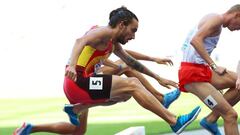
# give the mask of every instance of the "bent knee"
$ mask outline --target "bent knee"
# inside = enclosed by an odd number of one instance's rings
[[[231,109],[227,111],[225,115],[224,120],[229,121],[233,121],[231,122],[236,121],[237,121],[238,117],[238,116],[237,112],[233,109]]]
[[[130,82],[128,82],[131,87],[132,92],[136,91],[137,89],[137,91],[145,89],[145,88],[141,82],[136,78],[135,77],[131,77],[129,81]]]
[[[225,75],[226,76],[221,77],[221,78],[216,75],[215,76],[213,80],[211,82],[215,88],[219,89],[223,89],[235,87],[235,83],[237,79],[237,77],[235,73],[234,72],[230,72]]]
[[[129,77],[128,82],[129,85],[133,87],[138,87],[142,86],[141,82],[135,77]]]

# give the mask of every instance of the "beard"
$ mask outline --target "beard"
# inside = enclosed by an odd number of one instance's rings
[[[124,45],[125,43],[126,45],[126,40],[125,42],[124,37],[120,37],[117,39],[117,43],[118,42]]]

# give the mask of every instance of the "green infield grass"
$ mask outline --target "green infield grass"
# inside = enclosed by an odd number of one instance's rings
[[[159,118],[154,114],[144,109],[137,104],[133,98],[128,101],[123,103],[119,103],[115,105],[106,107],[98,106],[100,107],[91,108],[89,112],[88,128],[87,135],[112,135],[131,126],[145,126],[146,134],[149,135],[158,135],[164,133],[171,132],[171,130],[166,122]],[[63,97],[61,98],[39,98],[17,99],[0,99],[0,135],[11,135],[15,128],[19,127],[23,122],[29,122],[33,124],[40,124],[57,122],[61,122],[63,121],[68,122],[68,117],[62,110],[64,104],[69,102]],[[177,100],[170,106],[169,111],[170,111],[177,115],[187,113],[191,111],[195,106],[200,105],[202,108],[202,110],[198,117],[186,130],[191,130],[201,128],[199,125],[199,120],[208,114],[210,111],[200,100],[193,95],[184,93],[182,93],[178,100]],[[49,133],[34,133],[34,135],[54,135]],[[223,126],[223,120],[219,118],[218,124]],[[238,104],[235,108],[239,113],[240,107]]]

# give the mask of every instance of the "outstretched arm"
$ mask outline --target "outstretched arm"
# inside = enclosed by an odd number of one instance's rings
[[[126,52],[134,58],[138,60],[142,60],[151,61],[155,62],[159,64],[163,64],[168,65],[166,64],[173,65],[173,63],[170,59],[164,58],[160,58],[148,56],[134,51],[128,50],[125,49]]]
[[[162,78],[158,75],[154,73],[138,61],[127,53],[125,50],[123,50],[120,44],[116,44],[115,47],[114,53],[123,60],[126,64],[134,69],[151,77],[152,77],[158,81],[160,85],[161,85],[167,88],[170,88],[169,85],[172,86],[177,87],[177,83],[170,80],[169,80]]]

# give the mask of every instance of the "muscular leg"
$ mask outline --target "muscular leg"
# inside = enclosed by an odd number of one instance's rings
[[[48,132],[53,133],[64,134],[68,134],[73,133],[73,132],[75,129],[77,127],[69,123],[65,122],[58,122],[56,123],[43,124],[35,125],[33,127],[31,133],[40,132]]]
[[[118,101],[120,101],[122,97],[130,97],[126,95],[132,95],[137,101],[137,102],[145,108],[149,110],[163,118],[171,125],[177,124],[176,123],[176,116],[171,113],[165,109],[159,101],[149,92],[148,92],[136,78],[122,78],[118,76],[113,76],[112,79],[112,88],[111,99],[109,100],[114,100],[118,99]],[[96,106],[100,105],[102,104],[89,104],[85,105],[81,104],[76,104],[78,105],[74,105],[73,110],[74,113],[76,114],[80,112],[85,109]]]
[[[239,133],[237,125],[237,114],[233,108],[231,106],[216,89],[217,88],[213,87],[210,83],[205,83],[201,82],[203,83],[193,83],[186,85],[185,86],[186,90],[190,92],[197,96],[204,102],[205,99],[210,95],[216,102],[217,103],[215,107],[214,105],[213,108],[209,107],[211,109],[215,112],[216,112],[221,116],[223,117],[224,121],[224,127],[226,135],[238,135]]]
[[[239,102],[240,98],[240,91],[236,90],[235,87],[235,83],[237,78],[237,74],[233,72],[229,71],[227,73],[222,76],[217,75],[215,72],[212,72],[213,76],[212,79],[213,77],[211,84],[216,88],[219,90],[221,90],[229,88],[223,96],[231,106],[233,106],[237,103]],[[217,121],[220,116],[217,112],[213,111],[206,117],[206,118],[208,122],[213,123]]]
[[[95,104],[88,105],[76,104],[73,111],[76,113],[79,112],[81,112],[81,114],[79,118],[80,124],[81,126],[78,127],[69,123],[65,122],[61,122],[46,124],[34,125],[32,129],[32,133],[37,132],[49,132],[61,134],[70,134],[74,133],[78,135],[80,135],[86,132],[87,124],[87,118],[88,108],[101,105],[111,105],[117,103],[116,101],[110,101],[110,102]],[[105,74],[120,74],[118,75],[124,74],[129,77],[137,77],[141,82],[144,86],[146,88],[161,102],[163,101],[163,95],[156,90],[144,77],[142,74],[134,70],[128,70],[124,72],[120,72],[116,69],[110,67],[104,66],[105,67],[100,70]],[[129,99],[131,97],[125,95],[123,99],[122,96],[120,100],[125,101]],[[120,60],[115,63],[119,64],[125,64]],[[167,114],[168,116],[170,115],[168,114]]]
[[[66,122],[61,122],[45,124],[34,125],[32,128],[32,129],[31,133],[40,132],[47,132],[61,134],[82,135],[86,132],[87,128],[87,124],[88,110],[84,110],[86,111],[81,112],[81,116],[79,118],[80,123],[81,123],[79,127],[76,126]]]
[[[162,103],[162,106],[163,104],[165,108],[168,108],[172,102],[176,100],[180,95],[180,91],[177,89],[173,91],[163,95],[164,94],[162,94],[152,86],[146,78],[139,72],[135,70],[128,70],[124,72],[125,75],[129,77],[135,77],[142,83],[145,88],[155,96],[158,100],[158,101]]]
[[[86,134],[87,128],[87,123],[88,113],[88,109],[84,109],[86,110],[81,110],[81,114],[79,118],[80,123],[80,127],[79,125],[78,127],[71,124],[67,123],[66,125],[67,126],[67,124],[69,125],[68,126],[70,126],[70,124],[73,128],[73,126],[76,128],[70,132],[68,133],[71,133],[73,135],[84,135],[85,132]],[[102,105],[100,106],[107,106],[112,105],[118,103],[114,101],[108,101],[108,102],[96,104],[94,105],[90,105],[86,106],[90,108],[91,107]],[[129,95],[128,97],[122,98],[122,101],[125,101],[131,98]],[[80,108],[84,107],[84,105],[82,106],[80,106]],[[60,129],[62,127],[56,127]]]
[[[150,92],[162,103],[163,101],[163,97],[164,95],[162,94],[152,86],[149,82],[142,74],[135,70],[130,69],[122,72],[120,72],[120,75],[124,74],[128,77],[136,77],[143,85],[146,89]],[[105,74],[118,74],[119,72],[120,71],[116,71],[118,70],[111,67],[105,66],[100,70]],[[114,63],[118,64],[123,64],[125,63],[121,60],[119,60]]]
[[[115,102],[107,102],[105,103],[101,103],[93,105],[86,106],[82,105],[79,104],[80,108],[85,108],[83,109],[78,109],[81,111],[81,115],[79,116],[80,126],[78,126],[78,127],[72,124],[65,122],[61,122],[45,124],[33,125],[32,130],[31,128],[31,133],[40,132],[47,132],[61,134],[81,135],[83,135],[87,130],[87,125],[88,111],[87,107],[91,107],[101,105],[105,106],[106,105],[111,105],[117,103]],[[127,100],[126,98],[125,100]]]
[[[178,118],[164,107],[162,105],[157,99],[157,98],[148,91],[146,89],[137,78],[132,77],[128,78],[122,78],[118,76],[113,76],[112,81],[112,85],[111,98],[114,98],[123,95],[128,94],[132,96],[142,107],[154,113],[166,121],[171,127],[174,132],[178,134],[182,132],[186,126],[192,122],[197,116],[201,110],[199,106],[194,109],[188,114],[179,116]]]
[[[77,104],[76,106],[80,107],[79,111],[81,112],[81,115],[79,116],[80,126],[76,126],[72,124],[65,122],[60,122],[45,124],[33,125],[31,124],[32,128],[31,126],[30,132],[29,130],[28,133],[43,132],[47,132],[61,134],[82,135],[86,132],[87,128],[87,121],[88,113],[88,109],[85,108],[101,105],[105,106],[106,105],[111,105],[116,103],[118,102],[112,101],[108,101],[110,102],[96,104],[94,105],[85,105]],[[122,99],[125,101],[127,100],[131,97],[127,97]],[[25,128],[24,130],[26,130]]]
[[[145,88],[140,82],[138,79],[134,78],[122,78],[118,76],[113,76],[112,83],[112,87],[111,98],[117,97],[127,93],[133,96],[133,97],[141,106],[154,113],[162,118],[171,125],[174,125],[176,122],[176,116],[163,107],[161,103],[148,91]]]
[[[113,104],[117,102],[128,100],[132,95],[136,101],[144,108],[154,113],[165,120],[171,127],[174,132],[178,134],[182,132],[186,126],[190,124],[197,116],[199,113],[201,109],[199,106],[195,108],[188,114],[182,115],[178,117],[177,117],[166,109],[163,106],[156,98],[154,95],[153,95],[148,91],[146,89],[137,78],[132,77],[130,78],[121,78],[123,77],[113,75],[112,78],[112,83],[111,88],[110,99],[104,103],[92,104],[78,104],[67,106],[65,106],[65,111],[69,116],[71,122],[76,125],[79,125],[79,122],[75,120],[77,120],[77,113],[82,113],[80,112],[88,108],[100,105],[109,105]]]
[[[136,77],[143,85],[146,89],[150,92],[162,103],[163,99],[163,94],[162,94],[153,87],[149,82],[142,74],[135,70],[133,70],[129,71],[131,70],[124,72],[125,75],[129,77]]]

